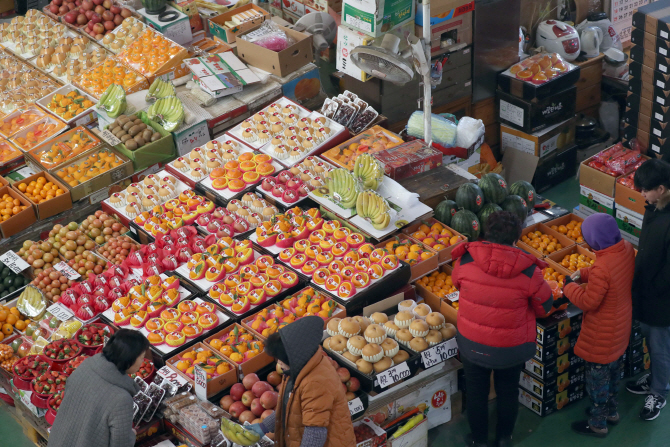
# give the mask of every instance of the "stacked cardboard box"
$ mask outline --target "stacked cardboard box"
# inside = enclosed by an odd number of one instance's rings
[[[584,361],[574,354],[574,347],[581,329],[582,317],[582,311],[571,305],[566,310],[557,312],[547,318],[537,321],[536,353],[533,359],[529,360],[522,371],[520,377],[519,401],[524,405],[541,416],[546,416],[585,396],[584,381]]]
[[[642,335],[640,323],[634,319],[629,345],[624,355],[623,369],[622,376],[625,377],[634,377],[642,372],[650,369],[650,356],[648,347],[646,342],[646,338]]]
[[[632,139],[636,138],[644,149],[663,156],[668,152],[667,142],[670,135],[670,116],[667,111],[670,104],[670,78],[668,72],[670,68],[670,60],[667,53],[670,48],[670,0],[662,0],[639,8],[633,13],[631,41],[634,44],[630,51],[631,62],[629,66],[629,90],[625,115],[624,142],[629,144]]]

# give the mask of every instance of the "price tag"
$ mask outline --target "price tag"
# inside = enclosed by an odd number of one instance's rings
[[[362,402],[360,398],[356,398],[348,402],[349,409],[352,416],[364,410],[364,407]]]
[[[110,337],[105,336],[103,338],[103,347],[106,346],[107,342],[108,344],[109,338]]]
[[[178,388],[188,383],[188,381],[166,365],[161,368],[157,371],[157,375],[163,378],[164,381],[167,381],[173,384]]]
[[[78,279],[81,275],[71,268],[68,264],[63,261],[62,261],[55,265],[54,264],[54,269],[58,270],[60,272],[66,277],[70,280],[74,280]]]
[[[19,273],[24,270],[31,266],[21,258],[18,254],[13,251],[8,251],[1,256],[0,257],[0,261],[11,270],[15,273]]]
[[[459,299],[459,291],[456,291],[445,296],[445,298],[452,302],[457,302]]]
[[[121,143],[121,140],[120,140],[115,136],[108,129],[104,129],[100,134],[100,135],[106,142],[112,146],[115,146]]]
[[[381,373],[377,375],[377,382],[381,388],[386,388],[412,375],[406,362],[402,362],[402,363]]]
[[[422,361],[426,369],[443,362],[450,358],[454,357],[458,352],[458,348],[455,337],[451,339],[434,346],[422,352]]]
[[[109,196],[109,190],[106,188],[103,189],[90,195],[89,198],[89,202],[92,204],[98,203],[108,198]]]
[[[194,369],[194,373],[195,393],[198,398],[203,401],[207,401],[207,376],[205,371],[197,364]]]
[[[64,321],[69,319],[73,317],[74,315],[72,311],[61,303],[55,303],[46,310],[60,321]]]

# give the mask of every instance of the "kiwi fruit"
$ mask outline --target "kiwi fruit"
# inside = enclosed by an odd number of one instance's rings
[[[132,138],[130,135],[126,134],[124,134],[124,135],[120,137],[120,140],[124,143],[128,140]]]
[[[122,115],[117,118],[116,123],[120,124],[121,125],[125,124],[129,119],[127,116],[123,115]]]
[[[160,133],[156,132],[154,132],[151,136],[150,141],[153,142],[158,140],[162,138],[162,135]]]
[[[120,134],[121,135],[126,132],[122,129],[118,128],[116,130],[111,133],[118,138],[119,138]]]
[[[140,126],[134,125],[136,126],[133,126],[128,129],[128,134],[132,137],[134,137],[142,130],[138,127]]]
[[[134,139],[138,145],[138,147],[141,147],[145,145],[146,143],[144,139],[141,135],[136,135],[134,138]]]
[[[143,124],[142,120],[138,118],[139,119],[136,119],[132,122],[136,125],[140,125]]]
[[[146,129],[142,131],[142,138],[146,141],[150,141],[153,134],[154,133],[150,130]]]
[[[136,125],[142,130],[140,131],[145,131],[143,130],[147,129],[147,125],[144,123],[141,123],[139,124]]]
[[[124,143],[127,149],[133,151],[137,149],[139,147],[137,143],[134,139],[129,139]]]
[[[129,121],[122,126],[123,130],[127,131],[132,127],[134,126],[134,123]]]
[[[130,121],[134,121],[139,118],[137,116],[133,114],[127,117]]]

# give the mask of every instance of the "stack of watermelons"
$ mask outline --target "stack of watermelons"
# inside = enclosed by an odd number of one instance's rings
[[[483,176],[478,185],[473,183],[466,183],[457,190],[455,200],[443,200],[434,210],[435,218],[472,240],[477,240],[480,234],[484,229],[488,217],[494,212],[504,210],[515,213],[523,223],[529,213],[533,209],[535,201],[535,190],[529,182],[519,181],[508,187],[503,177],[497,174],[490,173]]]

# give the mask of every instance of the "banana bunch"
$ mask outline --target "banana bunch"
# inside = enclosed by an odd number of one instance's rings
[[[358,215],[370,222],[375,229],[381,230],[387,227],[390,223],[390,207],[388,203],[385,199],[375,192],[367,189],[359,194],[356,203],[356,210]]]
[[[153,102],[158,99],[170,96],[176,96],[176,91],[174,85],[170,82],[163,81],[161,78],[157,78],[150,87],[145,99],[148,102]]]
[[[362,185],[363,189],[377,190],[383,178],[384,172],[378,161],[371,155],[367,153],[363,153],[357,157],[354,165],[353,174],[356,180]]]
[[[241,425],[233,422],[225,418],[221,418],[221,429],[225,437],[234,443],[243,446],[250,446],[256,444],[261,438],[257,433],[251,430],[247,430]]]
[[[356,201],[359,194],[354,177],[347,169],[338,168],[331,171],[327,179],[327,185],[329,192],[329,194],[333,201],[343,208],[348,209],[352,208],[356,205]]]
[[[106,111],[107,115],[111,118],[116,118],[126,111],[127,105],[126,98],[126,94],[123,88],[117,84],[111,84],[103,94],[98,102],[97,107]]]
[[[158,99],[155,103],[150,106],[147,112],[148,118],[161,124],[166,131],[171,132],[175,130],[184,120],[185,114],[183,106],[180,100],[175,96],[170,96]]]

